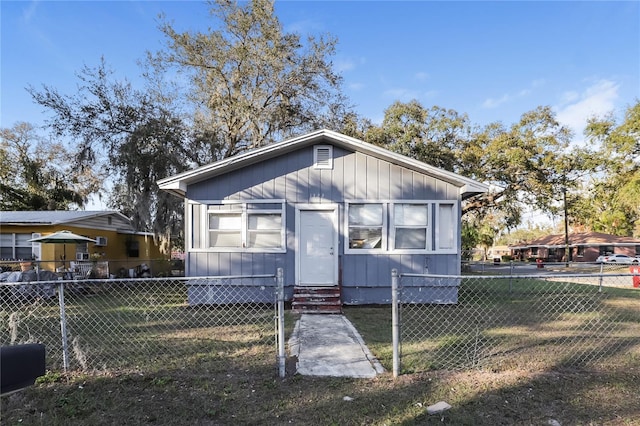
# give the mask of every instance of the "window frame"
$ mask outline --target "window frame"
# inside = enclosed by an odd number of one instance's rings
[[[608,245],[604,244],[598,246],[599,255],[603,256],[606,255],[614,254],[615,252],[615,247],[612,245]]]
[[[344,250],[345,254],[376,254],[388,252],[387,209],[387,202],[362,200],[350,200],[344,202],[345,213],[344,216],[344,228],[343,232],[344,236]],[[362,205],[360,204],[381,205],[382,211],[382,217],[381,248],[350,248],[350,229],[351,227],[349,221],[350,216],[349,211],[352,205]],[[363,224],[362,227],[366,227]]]
[[[389,222],[390,234],[389,240],[390,244],[389,251],[395,253],[403,254],[418,253],[425,253],[433,251],[433,203],[423,201],[403,200],[401,201],[394,201],[389,204],[389,214],[390,218]],[[427,222],[425,226],[420,226],[398,225],[395,223],[396,215],[396,205],[419,205],[427,207]],[[396,233],[397,229],[421,229],[425,229],[425,248],[396,248]]]
[[[403,200],[399,199],[389,200],[367,200],[355,199],[344,201],[344,216],[343,245],[345,254],[457,254],[460,248],[459,231],[459,200]],[[350,236],[349,209],[352,204],[381,204],[383,209],[382,242],[380,249],[350,249]],[[426,240],[426,247],[418,249],[404,248],[395,248],[396,228],[421,228],[417,226],[395,226],[395,206],[404,204],[419,205],[425,205],[427,209]],[[440,215],[440,205],[451,205],[451,224],[453,228],[453,248],[440,248],[441,237],[440,232],[440,222],[444,219]]]
[[[192,205],[188,212],[188,221],[190,228],[188,232],[188,246],[191,252],[241,253],[286,253],[287,249],[286,242],[286,201],[282,199],[262,199],[258,200],[218,200],[188,201]],[[249,229],[250,217],[259,214],[279,214],[281,222],[279,234],[281,247],[249,247],[249,238],[252,230]],[[212,230],[209,224],[210,214],[237,214],[240,213],[240,247],[210,247],[210,238]],[[281,208],[259,209],[249,208],[254,204],[279,204]],[[219,210],[210,209],[211,206],[224,206],[238,205],[239,209]],[[199,222],[195,228],[193,208],[200,208]],[[202,246],[194,248],[195,240],[193,232],[199,230],[197,241]]]
[[[40,233],[30,233],[26,232],[22,233],[18,232],[8,232],[1,235],[9,236],[10,241],[10,245],[3,245],[0,239],[0,247],[11,250],[11,258],[5,260],[31,260],[35,257],[37,261],[41,255],[41,243],[27,241],[24,239],[31,239],[39,237]],[[21,257],[17,256],[18,252],[18,249],[24,250],[29,248],[30,254],[28,257]],[[26,241],[19,241],[24,240]]]

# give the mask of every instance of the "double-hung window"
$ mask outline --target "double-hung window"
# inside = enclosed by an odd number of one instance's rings
[[[349,242],[344,251],[349,254],[374,253],[378,252],[401,253],[439,253],[448,254],[457,252],[458,230],[457,202],[453,201],[392,200],[380,202],[372,201],[346,201],[345,239]]]
[[[209,251],[231,252],[238,251],[265,252],[285,252],[285,202],[280,200],[258,200],[245,202],[235,201],[226,201],[215,204],[206,204],[206,215],[199,219],[197,206],[192,209],[193,219],[192,247],[197,250],[201,249]],[[199,232],[198,228],[204,229],[206,232]]]
[[[257,210],[247,211],[247,231],[246,246],[249,248],[283,248],[283,230],[282,211],[278,210],[266,209],[262,210]]]
[[[399,250],[403,249],[412,250],[426,250],[430,248],[429,239],[429,222],[428,218],[429,214],[429,206],[426,204],[416,204],[398,203],[393,205],[393,249]]]
[[[22,233],[5,233],[0,235],[0,258],[5,259],[33,259],[35,248],[40,243],[33,243],[28,240],[38,235]]]
[[[385,205],[381,203],[347,203],[347,206],[349,249],[360,250],[370,250],[379,251],[386,249],[386,224],[385,220],[386,216],[384,210]]]
[[[234,205],[209,206],[208,213],[208,228],[209,232],[208,247],[215,248],[239,248],[243,247],[242,232],[242,226],[243,210],[241,204],[232,204]]]

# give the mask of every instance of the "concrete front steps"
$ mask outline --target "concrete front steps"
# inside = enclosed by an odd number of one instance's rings
[[[333,314],[338,314],[342,313],[341,295],[339,286],[324,286],[320,287],[300,286],[295,286],[292,302],[292,312],[298,313]]]

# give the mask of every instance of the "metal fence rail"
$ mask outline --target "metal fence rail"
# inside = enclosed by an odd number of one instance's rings
[[[126,370],[147,370],[178,365],[188,359],[236,356],[247,352],[255,356],[277,357],[284,376],[284,343],[282,337],[284,304],[282,276],[280,269],[276,274],[268,275],[151,279],[128,279],[0,283],[0,345],[34,342],[44,343],[47,349],[47,367],[51,370],[111,371]]]
[[[397,305],[393,310],[394,338],[394,374],[398,375],[401,370],[411,372],[439,369],[459,369],[480,367],[503,368],[537,368],[542,371],[553,365],[566,365],[571,366],[618,362],[639,355],[640,341],[640,288],[640,276],[628,274],[560,274],[538,275],[450,276],[406,274],[402,276],[395,271],[392,275],[393,291]]]
[[[537,259],[537,261],[502,261],[496,262],[491,260],[483,261],[464,261],[462,264],[462,274],[468,273],[493,275],[514,274],[518,275],[533,274],[546,274],[563,273],[586,274],[628,273],[632,267],[640,267],[638,264],[630,264],[611,262],[612,263],[598,262],[552,262],[541,259]]]

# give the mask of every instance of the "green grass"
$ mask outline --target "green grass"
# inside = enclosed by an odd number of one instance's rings
[[[395,379],[388,372],[374,379],[324,378],[294,376],[278,379],[273,338],[273,310],[271,306],[251,305],[189,308],[179,288],[164,289],[165,297],[150,289],[106,291],[68,297],[69,328],[89,366],[84,373],[74,353],[72,374],[62,374],[55,365],[35,386],[0,399],[0,414],[3,425],[160,424],[164,425],[225,424],[396,425],[443,424],[441,417],[427,415],[426,407],[443,399],[454,407],[444,416],[444,423],[478,425],[547,424],[552,419],[564,424],[606,425],[640,424],[640,329],[640,299],[637,290],[609,288],[602,292],[589,285],[529,280],[514,282],[477,281],[463,281],[457,305],[406,305],[402,307],[403,375]],[[373,307],[347,307],[344,312],[388,371],[392,366],[390,306]],[[19,312],[18,337],[39,336],[60,340],[57,303],[40,301],[8,309],[2,304],[2,339],[10,337],[7,320],[12,313]],[[287,312],[285,320],[287,336],[292,332],[297,316]]]

